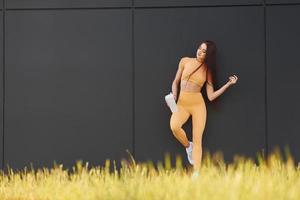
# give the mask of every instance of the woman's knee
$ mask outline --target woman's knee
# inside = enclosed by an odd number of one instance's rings
[[[177,122],[175,122],[171,120],[170,123],[170,127],[173,133],[175,134],[179,131],[180,131],[182,125],[181,125]]]

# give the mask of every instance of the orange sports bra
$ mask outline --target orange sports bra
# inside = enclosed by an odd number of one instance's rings
[[[204,64],[196,71],[191,75],[190,75],[198,66],[192,68],[190,65],[185,65],[182,73],[181,80],[187,80],[192,82],[200,86],[201,89],[206,80],[206,73],[207,69]]]

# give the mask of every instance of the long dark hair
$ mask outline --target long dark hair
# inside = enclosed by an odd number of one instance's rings
[[[204,42],[201,42],[198,48],[200,48],[201,44],[204,43],[207,45],[206,54],[203,63],[201,63],[193,72],[189,74],[188,80],[187,79],[186,84],[190,77],[190,76],[202,66],[202,64],[205,63],[207,67],[206,72],[206,81],[208,80],[207,77],[208,73],[210,73],[212,78],[212,83],[214,87],[214,89],[218,88],[217,71],[216,55],[217,51],[216,45],[213,41],[209,40],[205,40]],[[212,103],[213,104],[215,109],[217,110],[219,109],[218,98],[217,98],[213,100]],[[204,94],[206,93],[204,92],[203,92]],[[204,88],[203,86],[202,89]]]

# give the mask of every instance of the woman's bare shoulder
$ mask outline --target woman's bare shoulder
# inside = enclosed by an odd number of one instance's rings
[[[181,62],[184,64],[190,61],[192,58],[185,56],[181,58],[180,61]]]
[[[180,59],[185,59],[183,60],[188,61],[192,59],[193,58],[186,56],[184,56]]]

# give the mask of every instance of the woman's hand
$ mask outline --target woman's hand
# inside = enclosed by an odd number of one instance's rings
[[[176,94],[173,94],[175,102],[176,102],[177,98]]]
[[[238,79],[239,78],[235,75],[229,77],[229,81],[227,83],[228,85],[232,85],[236,83]]]

